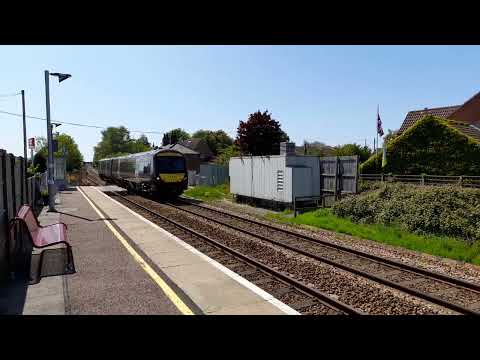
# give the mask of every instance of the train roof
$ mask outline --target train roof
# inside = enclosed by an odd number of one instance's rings
[[[126,158],[130,158],[149,154],[154,155],[161,152],[174,152],[179,153],[183,155],[180,151],[166,147],[161,148],[144,152],[136,153],[120,156],[100,159],[99,161],[103,161],[117,159]]]

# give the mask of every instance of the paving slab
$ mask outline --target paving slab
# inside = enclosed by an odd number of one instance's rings
[[[73,275],[66,276],[68,289],[68,306],[71,314],[106,314],[119,315],[123,314],[140,315],[175,315],[180,313],[173,303],[134,259],[109,229],[101,217],[92,208],[81,193],[76,188],[64,194],[60,193],[63,205],[72,211],[63,211],[59,219],[68,225],[68,236],[73,248],[73,252],[77,273]]]
[[[99,188],[83,186],[79,188],[97,208],[108,218],[112,219],[111,223],[148,257],[163,274],[179,288],[206,314],[275,314],[296,313],[293,309],[289,308],[244,279],[238,280],[238,275],[232,276],[230,271],[185,243],[165,230],[147,220],[106,195]]]

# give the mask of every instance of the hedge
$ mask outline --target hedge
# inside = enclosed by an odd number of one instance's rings
[[[348,197],[334,204],[332,210],[338,216],[349,218],[353,221],[361,223],[376,223],[385,225],[394,224],[398,225],[405,230],[416,233],[442,235],[458,237],[468,240],[480,240],[480,189],[467,189],[456,186],[422,186],[409,184],[391,183],[383,183],[376,189],[353,196]]]
[[[366,174],[378,173],[415,174],[446,175],[480,175],[480,143],[462,133],[453,127],[444,119],[429,115],[419,121],[408,129],[404,133],[393,140],[387,146],[387,164],[382,170],[382,153],[375,154],[360,166],[360,172]]]

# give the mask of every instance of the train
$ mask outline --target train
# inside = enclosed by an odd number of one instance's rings
[[[185,156],[176,150],[161,148],[155,150],[123,156],[102,159],[98,161],[98,172],[101,179],[108,182],[112,182],[127,189],[130,193],[146,193],[163,197],[176,197],[182,194],[188,187],[188,177]]]

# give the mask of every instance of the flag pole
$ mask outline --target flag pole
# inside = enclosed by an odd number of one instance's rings
[[[379,110],[379,106],[377,103],[377,122],[376,137],[377,150],[376,153],[377,153],[379,148],[378,133],[378,124]]]

